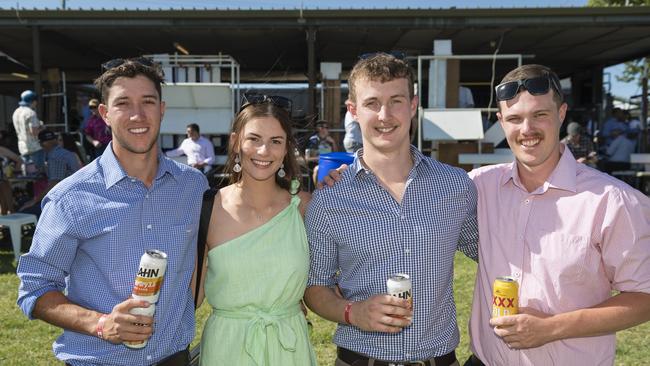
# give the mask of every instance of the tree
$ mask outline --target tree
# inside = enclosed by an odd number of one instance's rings
[[[646,5],[646,6],[650,5],[650,0],[589,0],[586,6],[595,7],[604,7],[613,6],[611,7],[620,6],[641,6]]]

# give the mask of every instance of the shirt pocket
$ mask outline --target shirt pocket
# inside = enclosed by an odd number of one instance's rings
[[[553,283],[556,287],[561,288],[563,284],[582,282],[586,280],[588,270],[587,265],[590,252],[590,245],[589,238],[581,236],[560,232],[547,232],[539,231],[539,248],[532,261],[532,272],[544,276]],[[535,253],[534,248],[531,252]]]
[[[162,230],[160,240],[161,245],[160,248],[167,254],[168,266],[168,271],[175,273],[185,271],[192,271],[194,267],[194,259],[196,252],[196,243],[195,238],[197,228],[192,224],[184,224],[182,225],[174,225]]]

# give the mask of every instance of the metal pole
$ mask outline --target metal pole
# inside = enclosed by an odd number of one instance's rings
[[[64,71],[61,72],[62,76],[62,88],[63,106],[64,123],[65,125],[64,130],[67,134],[69,132],[68,111],[68,107],[66,87],[66,75]]]
[[[309,84],[308,91],[308,107],[307,114],[310,118],[314,118],[315,106],[315,99],[316,77],[316,66],[315,47],[316,29],[313,27],[309,27],[307,31],[308,60],[308,80]]]
[[[643,153],[647,152],[648,142],[647,117],[648,119],[648,92],[647,61],[643,60],[646,62],[646,67],[644,67],[644,72],[642,80],[642,91],[641,114],[641,120],[642,134],[640,150],[639,151]]]
[[[422,100],[422,59],[418,56],[418,80],[417,78],[418,86],[418,99],[419,103],[418,108],[418,122],[417,126],[418,146],[418,150],[422,152],[422,106],[421,108]]]
[[[42,65],[41,66],[40,48],[40,32],[38,26],[32,26],[32,37],[33,59],[34,83],[34,91],[38,94],[38,98],[37,113],[43,119],[43,114],[42,81],[41,71]]]

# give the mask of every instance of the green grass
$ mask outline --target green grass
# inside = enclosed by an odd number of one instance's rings
[[[58,364],[51,351],[51,343],[61,330],[40,321],[28,321],[15,304],[18,284],[12,252],[0,252],[0,338],[2,342],[0,349],[0,365],[26,365],[30,366]],[[462,341],[457,350],[457,354],[462,363],[470,354],[467,333],[467,326],[475,275],[476,265],[462,255],[456,255],[455,294],[458,311],[458,321]],[[620,366],[639,365],[646,365],[650,363],[650,322],[640,326],[618,333],[616,364]],[[309,317],[313,324],[311,336],[320,365],[334,365],[335,348],[331,341],[335,325],[310,312]],[[202,327],[209,313],[209,307],[205,303],[197,312],[198,330],[193,345],[197,344]]]

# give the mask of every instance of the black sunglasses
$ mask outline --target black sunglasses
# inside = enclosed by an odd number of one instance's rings
[[[255,105],[269,103],[274,105],[287,111],[287,113],[291,114],[292,105],[292,101],[286,97],[278,96],[271,96],[259,94],[252,94],[250,95],[244,95],[242,99],[242,103],[239,112],[240,112],[251,105]]]
[[[392,51],[388,52],[374,52],[361,54],[359,57],[360,60],[364,60],[370,58],[380,55],[389,55],[394,57],[400,60],[404,60],[406,58],[406,54],[404,52],[400,51]]]
[[[495,87],[497,101],[504,101],[512,99],[517,95],[522,86],[532,95],[545,95],[552,87],[563,101],[563,95],[559,81],[555,76],[546,73],[545,75],[533,78],[511,81],[500,84]]]
[[[128,62],[138,63],[145,66],[153,67],[155,64],[151,58],[145,57],[137,57],[133,58],[125,58],[127,59],[119,58],[113,59],[105,62],[101,65],[103,70],[108,70],[113,68],[118,67]]]

